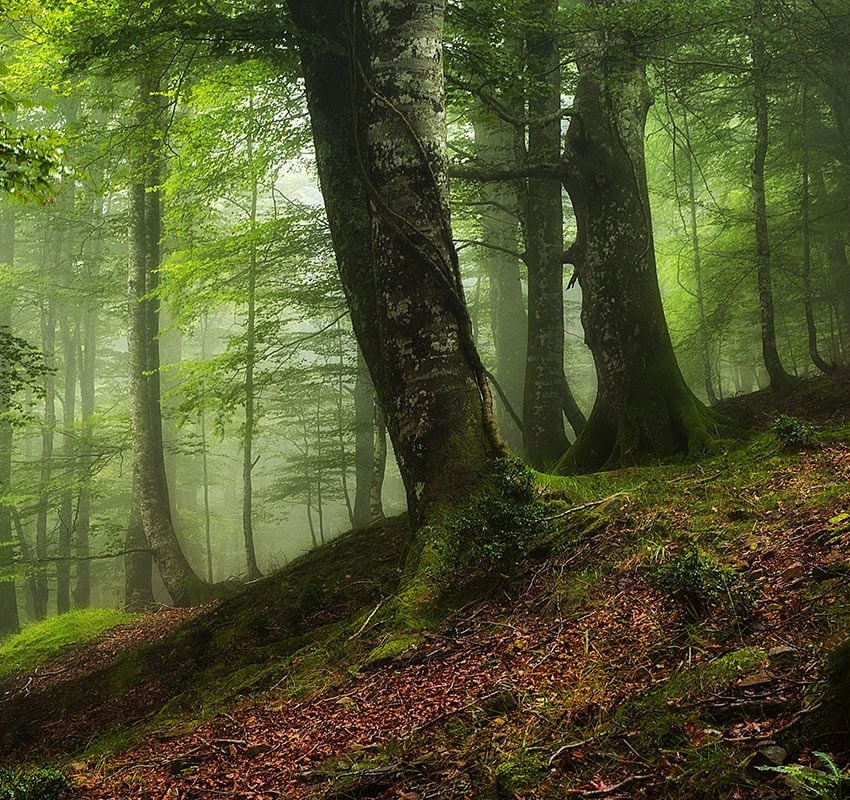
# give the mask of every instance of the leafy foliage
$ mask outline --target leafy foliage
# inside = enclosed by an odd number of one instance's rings
[[[810,424],[796,417],[784,414],[780,414],[774,418],[772,425],[772,431],[787,448],[798,448],[811,444],[814,438],[815,428]]]
[[[793,765],[770,767],[757,767],[762,770],[774,772],[787,776],[787,781],[794,792],[794,796],[806,800],[841,800],[850,797],[850,773],[841,770],[830,756],[826,753],[817,751],[813,754],[822,762],[824,768],[820,770],[800,765]]]
[[[650,574],[649,581],[656,589],[668,595],[681,607],[688,618],[695,621],[703,619],[713,611],[723,606],[738,617],[746,616],[750,613],[754,590],[744,580],[741,574],[733,569],[721,565],[699,549],[694,548],[667,561]]]
[[[56,768],[47,767],[23,771],[6,769],[0,770],[0,800],[62,800],[70,796],[71,786],[70,778]]]
[[[0,327],[0,407],[20,409],[21,405],[15,402],[16,395],[26,390],[31,390],[35,396],[43,396],[43,387],[39,381],[49,370],[40,351],[25,340],[12,334],[7,328]]]

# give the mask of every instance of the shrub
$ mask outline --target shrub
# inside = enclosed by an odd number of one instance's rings
[[[63,772],[51,767],[28,770],[20,770],[4,769],[0,770],[0,800],[63,800],[70,795],[71,784],[69,779]]]
[[[784,446],[792,448],[803,447],[812,444],[814,439],[815,429],[812,425],[790,415],[780,414],[773,420],[772,431]]]
[[[649,577],[650,584],[663,593],[669,595],[682,609],[688,618],[694,621],[703,619],[715,610],[724,609],[734,614],[736,618],[745,619],[751,615],[755,594],[754,587],[748,583],[741,573],[731,568],[723,566],[698,549],[694,548],[671,559],[654,570]]]
[[[824,770],[819,770],[799,765],[794,765],[770,767],[758,767],[758,769],[786,775],[786,781],[796,797],[806,800],[844,800],[850,797],[850,775],[840,770],[828,754],[821,752],[813,753],[824,764]]]

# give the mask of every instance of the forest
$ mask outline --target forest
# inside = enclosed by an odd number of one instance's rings
[[[845,0],[51,0],[0,1],[0,800],[283,798],[725,798],[837,800],[850,793],[850,4]]]

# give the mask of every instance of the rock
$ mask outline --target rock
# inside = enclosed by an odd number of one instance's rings
[[[735,686],[742,688],[752,688],[764,686],[774,681],[774,675],[766,671],[762,670],[752,674],[736,681]]]
[[[776,667],[786,667],[794,665],[799,659],[799,653],[797,649],[793,647],[784,645],[780,645],[771,648],[768,652],[769,661],[771,666]]]
[[[248,757],[253,758],[263,755],[272,750],[271,744],[263,743],[256,744],[250,745],[246,748],[246,753]]]
[[[512,711],[518,708],[519,704],[518,700],[512,692],[508,691],[504,691],[484,699],[481,703],[482,710],[489,714],[496,715],[502,715]]]
[[[795,562],[781,572],[781,577],[783,580],[790,581],[798,580],[806,575],[807,571],[806,567],[801,562]]]
[[[789,756],[788,751],[781,747],[776,745],[769,745],[764,747],[754,754],[749,763],[749,767],[773,767],[780,766],[787,763]]]

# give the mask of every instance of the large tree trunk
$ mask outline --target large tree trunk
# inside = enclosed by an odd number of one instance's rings
[[[126,609],[132,611],[142,611],[152,606],[154,602],[152,583],[153,562],[139,509],[142,505],[142,499],[139,495],[139,483],[136,469],[134,467],[130,515],[125,540],[125,554],[124,558],[125,578],[124,604]]]
[[[752,178],[755,220],[757,277],[760,309],[763,359],[770,381],[771,388],[775,391],[787,387],[792,380],[782,365],[777,346],[771,259],[771,249],[768,225],[765,180],[765,166],[769,145],[769,116],[767,86],[767,71],[769,67],[763,37],[763,0],[754,0],[754,15],[751,38],[754,109],[756,116],[756,143],[752,169]]]
[[[15,579],[4,579],[0,574],[0,637],[19,631],[19,620]],[[0,417],[0,495],[11,494],[13,429],[10,422]],[[12,521],[12,510],[8,504],[0,502],[0,570],[8,569],[14,559],[14,539]],[[12,266],[14,258],[15,218],[13,208],[5,208],[0,213],[0,264]],[[10,329],[12,322],[12,302],[0,302],[0,329]],[[0,400],[0,415],[7,411],[4,401]]]
[[[522,287],[519,258],[514,254],[518,247],[519,215],[517,191],[512,182],[498,183],[483,182],[480,187],[482,249],[480,259],[490,285],[490,317],[495,353],[494,375],[499,387],[496,409],[499,426],[511,450],[519,455],[523,455],[523,439],[522,420],[528,338],[528,321]],[[488,114],[482,109],[474,121],[475,140],[478,157],[485,163],[511,163],[515,155],[515,131],[513,126]]]
[[[137,180],[131,186],[129,196],[129,261],[128,282],[129,302],[128,353],[133,443],[137,485],[136,499],[146,538],[166,589],[175,605],[185,606],[209,597],[209,587],[192,570],[178,542],[172,521],[163,450],[159,371],[158,320],[158,304],[147,294],[155,288],[155,271],[158,266],[159,218],[159,195],[156,174],[152,175],[148,158],[136,164],[138,175],[146,175],[152,183],[152,190],[147,192],[144,180]],[[142,90],[140,121],[143,130],[151,125],[150,114],[153,86],[146,83]],[[156,139],[147,142],[153,148],[159,147]]]
[[[528,179],[523,213],[528,273],[528,342],[523,417],[525,459],[538,469],[550,468],[563,456],[569,445],[564,428],[564,390],[563,204],[561,183],[556,177]],[[555,34],[558,0],[530,0],[528,11],[535,24],[526,35],[527,60],[529,75],[528,110],[528,159],[530,163],[555,163],[561,155],[561,118],[560,65],[558,39]],[[584,419],[574,422],[579,432],[584,425]]]
[[[421,618],[452,578],[454,561],[444,514],[489,488],[495,474],[497,458],[505,453],[493,419],[489,389],[473,340],[450,228],[445,145],[445,104],[442,59],[444,2],[422,3],[411,0],[363,0],[361,18],[346,30],[352,6],[340,0],[289,0],[294,16],[308,34],[302,42],[302,60],[320,177],[337,258],[355,332],[383,410],[406,491],[409,511],[419,530],[408,553],[405,584],[394,606],[396,623],[406,628],[418,628]],[[359,74],[359,97],[352,96],[352,77]],[[356,53],[356,65],[346,54]]]
[[[581,43],[580,78],[575,96],[575,112],[566,141],[567,185],[578,222],[578,239],[571,252],[583,293],[582,321],[597,368],[598,394],[588,425],[564,461],[565,470],[595,470],[702,450],[710,443],[712,416],[687,387],[678,366],[667,327],[657,277],[644,152],[645,121],[650,102],[643,63],[629,55],[626,42],[605,39],[597,33]]]

